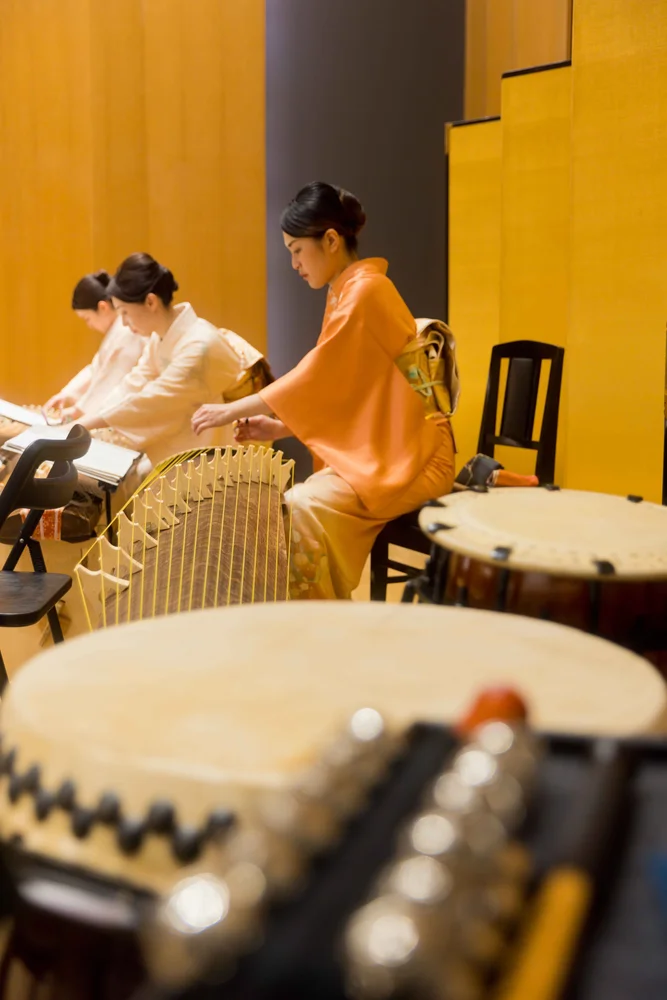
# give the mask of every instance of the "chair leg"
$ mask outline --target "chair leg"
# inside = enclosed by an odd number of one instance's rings
[[[406,603],[413,604],[418,596],[419,590],[419,578],[415,576],[415,578],[408,580],[405,585],[401,598],[401,603]]]
[[[0,651],[0,695],[1,697],[7,685],[9,680],[3,658]]]
[[[35,572],[44,573],[47,571],[45,560],[41,546],[37,540],[30,538],[27,543],[33,565]]]
[[[60,643],[64,641],[64,637],[56,608],[54,606],[47,614],[49,624],[54,643]]]
[[[371,551],[370,582],[370,597],[371,601],[386,601],[388,580],[388,569],[389,547],[387,543],[380,540],[376,540]]]

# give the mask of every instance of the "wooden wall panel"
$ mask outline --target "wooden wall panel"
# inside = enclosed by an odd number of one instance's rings
[[[224,192],[224,209],[219,232],[222,250],[222,265],[225,283],[223,290],[222,305],[232,327],[263,350],[267,348],[266,194],[265,29],[265,4],[259,0],[237,0],[233,3],[219,4],[223,11],[221,44],[216,57],[225,67],[223,112],[222,121],[225,155],[218,181]]]
[[[637,493],[654,500],[661,499],[667,255],[667,201],[664,196],[667,167],[667,7],[659,0],[630,4],[622,0],[577,0],[575,9],[573,66],[574,82],[571,318],[568,342],[569,391],[568,484],[578,487],[618,493]]]
[[[147,161],[147,123],[144,81],[145,77],[144,14],[143,4],[134,0],[114,0],[112,19],[106,0],[91,0],[90,62],[92,85],[93,187],[93,255],[99,265],[111,269],[131,252],[148,248],[150,244],[149,229]]]
[[[112,16],[105,0],[2,0],[0,23],[0,285],[4,305],[0,318],[0,393],[19,402],[42,401],[91,357],[97,342],[70,311],[71,289],[81,274],[104,266],[112,271],[125,255],[147,249],[173,268],[181,287],[181,297],[190,299],[200,315],[236,330],[263,349],[266,343],[264,128],[264,0],[220,4],[218,0],[116,0]]]
[[[1,217],[0,264],[4,282],[0,332],[1,349],[0,392],[21,401],[45,399],[54,383],[64,380],[80,358],[76,321],[69,310],[73,282],[85,269],[92,256],[91,204],[92,150],[90,123],[90,57],[88,8],[77,0],[4,0],[0,20],[0,145],[2,149],[0,184]]]
[[[459,467],[476,453],[491,350],[499,338],[500,254],[501,168],[503,138],[502,127],[499,120],[450,128],[449,133],[449,322],[456,336],[462,384],[461,404],[454,421]]]
[[[196,5],[186,5],[183,0],[145,0],[147,16],[154,29],[146,34],[146,104],[150,230],[156,254],[169,261],[181,285],[181,295],[191,299],[202,314],[265,348],[266,323],[263,24],[263,4],[251,0],[241,4],[222,4],[217,0],[202,0]]]

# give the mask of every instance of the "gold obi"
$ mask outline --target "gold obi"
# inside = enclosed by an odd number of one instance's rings
[[[414,390],[422,397],[427,419],[439,416],[451,417],[454,411],[458,400],[458,376],[452,336],[444,324],[432,323],[418,333],[416,337],[408,343],[396,360],[396,364]]]
[[[275,380],[268,362],[263,357],[244,371],[235,384],[223,394],[223,399],[226,403],[235,401],[250,395],[255,394]]]

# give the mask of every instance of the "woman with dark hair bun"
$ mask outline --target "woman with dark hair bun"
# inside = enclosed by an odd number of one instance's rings
[[[117,316],[108,291],[110,276],[105,270],[86,275],[76,284],[72,299],[72,308],[91,330],[102,335],[103,339],[91,363],[80,371],[57,393],[45,405],[46,410],[59,410],[64,420],[76,419],[86,413],[96,411],[115,387],[134,366],[141,355],[144,346],[124,325],[121,318]]]
[[[357,258],[357,240],[366,218],[359,201],[350,193],[319,181],[302,189],[280,218],[284,242],[297,274],[314,290],[329,285],[323,328],[316,346],[293,370],[253,396],[223,406],[205,405],[193,416],[196,432],[237,421],[237,441],[268,440],[294,435],[312,450],[319,470],[287,493],[286,501],[291,510],[291,597],[296,598],[348,598],[357,586],[375,538],[386,522],[452,490],[454,475],[454,445],[449,420],[459,391],[453,338],[443,323],[415,320],[387,275],[387,261]],[[424,361],[423,331],[431,331],[440,345],[438,376],[418,373],[432,370]]]
[[[218,329],[197,315],[189,303],[173,304],[178,285],[171,271],[146,253],[135,253],[122,262],[106,290],[122,321],[144,348],[139,362],[123,379],[115,391],[94,414],[86,414],[80,422],[90,430],[109,427],[125,438],[131,446],[145,453],[153,464],[199,443],[191,427],[192,414],[204,403],[220,400],[242,380],[249,369],[255,369],[263,363],[262,355],[235,333]],[[265,385],[268,378],[258,384]]]

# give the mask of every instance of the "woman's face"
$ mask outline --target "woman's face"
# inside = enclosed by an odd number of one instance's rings
[[[319,289],[330,283],[341,270],[341,237],[333,230],[329,230],[321,239],[309,237],[293,237],[283,232],[284,243],[291,256],[292,266],[303,280],[307,282],[312,289]]]
[[[129,328],[134,334],[148,338],[156,329],[158,325],[156,321],[160,309],[165,308],[157,296],[151,292],[144,303],[127,303],[113,297],[112,301],[125,326]]]
[[[109,302],[101,301],[98,305],[98,309],[76,309],[75,313],[77,317],[84,321],[89,329],[100,334],[105,334],[110,328],[115,319],[115,311]]]

